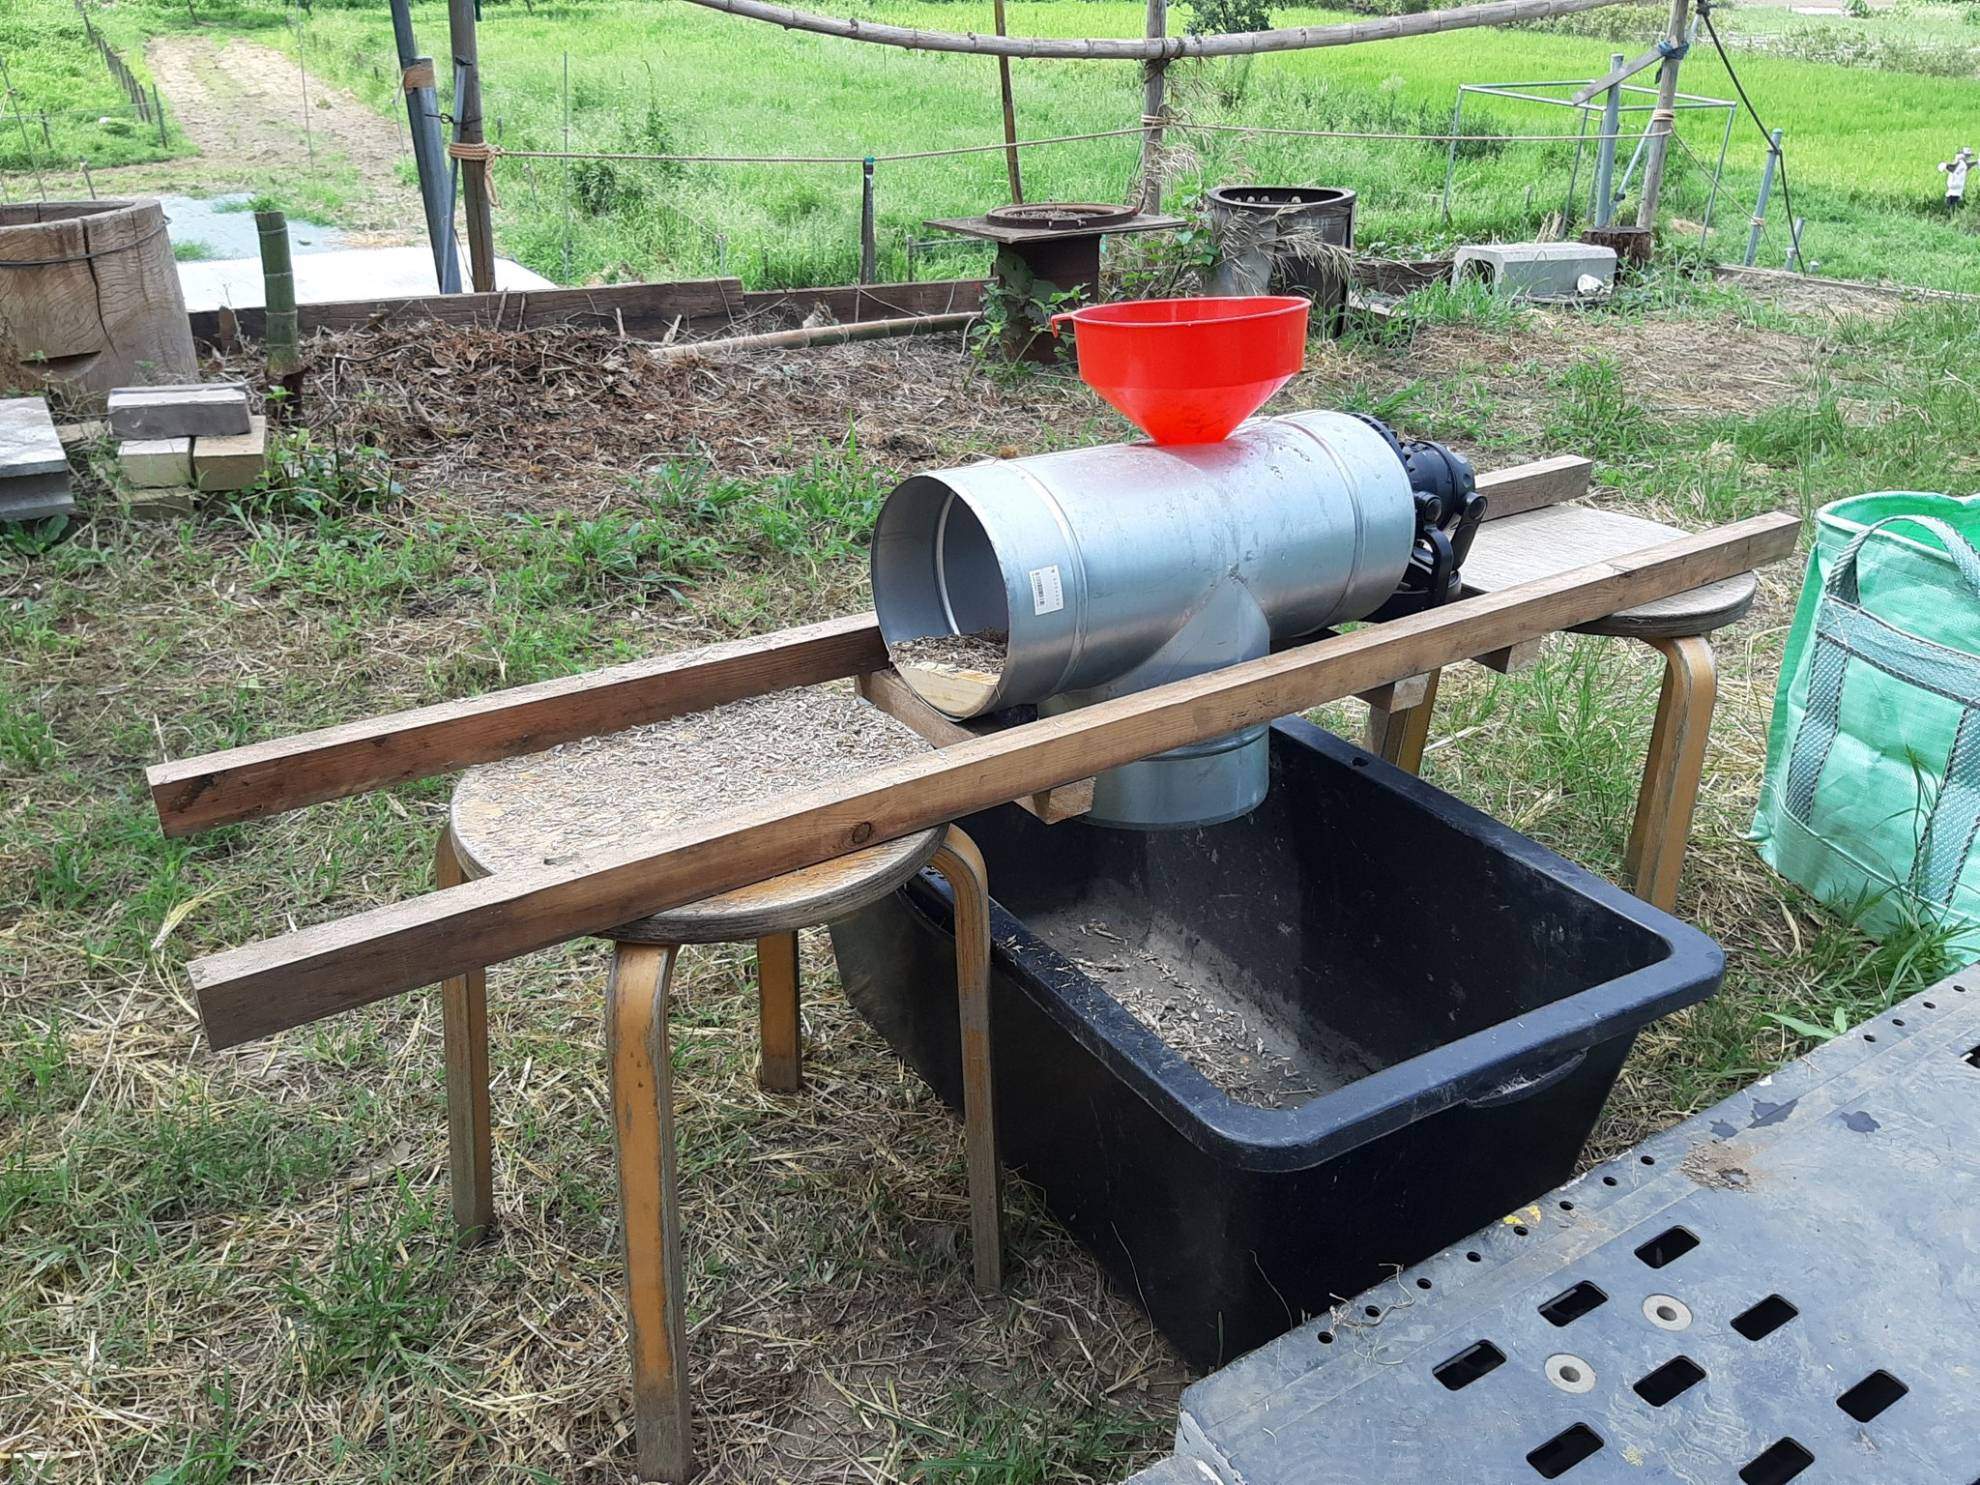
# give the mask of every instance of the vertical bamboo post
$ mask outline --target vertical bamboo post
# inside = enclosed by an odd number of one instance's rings
[[[875,283],[877,251],[874,186],[875,160],[869,155],[862,163],[862,198],[861,203],[859,284]]]
[[[454,101],[457,143],[464,148],[459,157],[462,169],[464,211],[470,254],[473,289],[477,292],[492,292],[495,286],[493,241],[479,75],[476,27],[476,0],[448,0],[451,49],[459,83]]]
[[[277,416],[288,418],[300,393],[302,366],[298,349],[298,323],[291,251],[285,213],[277,209],[255,212],[265,291],[265,338],[268,382],[281,385],[291,395],[277,406]]]
[[[1691,0],[1672,0],[1668,33],[1663,43],[1665,54],[1660,70],[1655,108],[1652,113],[1637,222],[1638,227],[1655,228],[1671,133],[1674,126],[1679,65],[1685,48]]]
[[[1159,211],[1162,197],[1162,163],[1165,78],[1168,61],[1166,56],[1144,62],[1143,139],[1140,169],[1142,180],[1142,210],[1150,212]],[[1167,0],[1147,0],[1145,34],[1150,39],[1166,38]]]
[[[1765,162],[1743,261],[1745,266],[1754,266],[1765,223],[1765,216],[1773,188],[1781,151],[1782,131],[1776,127],[1770,134],[1769,151]]]
[[[168,144],[168,131],[160,93],[154,81],[150,90],[152,105],[158,128],[159,143],[162,148]]]
[[[1007,172],[1012,204],[1022,204],[1024,200],[1019,155],[1015,146],[1016,134],[1012,77],[1009,57],[999,56],[998,62]],[[1005,0],[994,0],[994,23],[997,36],[1005,36],[1007,32]]]

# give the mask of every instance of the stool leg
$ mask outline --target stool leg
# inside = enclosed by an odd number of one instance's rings
[[[1644,773],[1625,856],[1625,867],[1638,896],[1665,911],[1674,910],[1716,697],[1716,666],[1710,643],[1703,635],[1646,641],[1665,656],[1666,665]]]
[[[686,1482],[693,1470],[685,1360],[685,1333],[667,1011],[677,946],[618,943],[607,992],[606,1033],[616,1142],[639,1478]]]
[[[798,940],[796,932],[774,934],[758,940],[756,950],[759,996],[760,1041],[759,1086],[770,1092],[796,1093],[802,1085]]]
[[[979,1292],[994,1293],[1002,1287],[1001,1192],[994,1100],[989,997],[990,927],[986,869],[978,847],[961,829],[951,824],[931,864],[948,882],[953,894],[964,1098],[964,1119],[974,1261],[974,1283]]]
[[[492,1182],[492,1157],[487,1050],[485,970],[477,969],[444,982],[441,989],[449,1138],[449,1166],[453,1213],[458,1240],[465,1246],[491,1235],[495,1221]],[[456,886],[464,879],[450,828],[443,828],[436,848],[435,877],[438,887]]]
[[[1415,706],[1403,711],[1392,712],[1371,708],[1368,721],[1368,749],[1411,774],[1419,774],[1437,697],[1440,670],[1432,669],[1427,674],[1423,699]]]

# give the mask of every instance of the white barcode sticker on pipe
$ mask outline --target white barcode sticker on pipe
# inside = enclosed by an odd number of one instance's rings
[[[1059,611],[1064,607],[1062,583],[1059,566],[1055,564],[1029,571],[1029,578],[1033,599],[1035,616],[1042,616]]]

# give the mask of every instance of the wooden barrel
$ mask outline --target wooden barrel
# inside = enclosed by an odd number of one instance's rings
[[[196,357],[162,206],[155,200],[107,200],[0,204],[0,391],[33,391],[52,381],[101,392],[122,385],[190,380],[196,375]]]

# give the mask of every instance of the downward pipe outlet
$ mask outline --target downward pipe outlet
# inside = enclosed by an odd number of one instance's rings
[[[916,666],[902,665],[902,677],[932,704],[958,719],[1028,703],[1049,714],[1192,676],[1267,654],[1273,645],[1373,612],[1393,595],[1409,562],[1417,521],[1410,479],[1392,443],[1377,429],[1344,413],[1316,411],[1248,422],[1224,442],[1200,445],[1117,444],[915,475],[892,492],[878,516],[872,553],[873,594],[882,634],[890,648],[930,636],[975,635],[1003,644],[1002,669],[976,671],[961,688]],[[1098,778],[1091,821],[1135,828],[1174,828],[1215,823],[1250,811],[1265,795],[1267,758],[1262,728],[1113,769]]]

